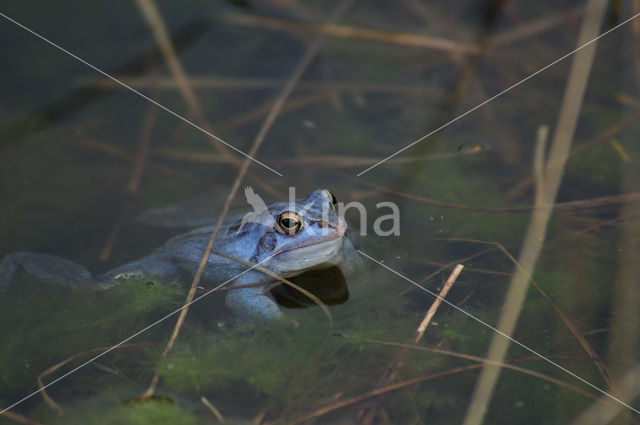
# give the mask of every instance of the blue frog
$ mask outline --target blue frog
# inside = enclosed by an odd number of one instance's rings
[[[237,259],[260,265],[284,277],[293,277],[311,269],[331,265],[347,265],[359,260],[357,253],[345,235],[347,228],[344,218],[338,214],[336,197],[326,189],[314,190],[306,199],[298,199],[294,202],[280,202],[250,213],[228,218],[220,229],[201,277],[202,282],[217,284],[230,280],[236,285],[264,282],[261,286],[248,286],[228,291],[225,301],[226,305],[241,319],[273,320],[281,315],[280,308],[267,291],[268,284],[273,278],[256,269],[247,270],[248,266],[232,259]],[[17,272],[21,270],[41,281],[61,283],[65,285],[101,289],[112,287],[122,280],[152,276],[161,282],[171,282],[184,279],[184,274],[195,275],[214,227],[204,226],[172,238],[149,255],[118,267],[96,278],[84,267],[67,259],[51,255],[31,252],[17,252],[7,255],[0,264],[0,291],[7,289]]]

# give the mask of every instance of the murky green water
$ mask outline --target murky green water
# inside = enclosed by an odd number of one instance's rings
[[[347,215],[359,249],[391,269],[364,258],[365,267],[322,293],[330,308],[333,328],[318,306],[285,309],[287,321],[263,326],[236,324],[218,292],[193,304],[174,350],[160,358],[176,319],[169,318],[48,387],[49,402],[37,393],[8,411],[41,423],[217,423],[209,403],[235,423],[394,423],[467,424],[482,369],[480,361],[458,355],[485,357],[496,332],[468,315],[495,327],[509,309],[520,312],[512,337],[547,360],[511,342],[481,424],[637,423],[640,417],[590,384],[636,409],[638,364],[640,223],[638,207],[639,167],[640,20],[630,21],[600,39],[592,66],[581,71],[589,76],[554,208],[537,240],[539,253],[523,305],[504,304],[528,230],[534,221],[536,133],[541,125],[551,129],[545,157],[550,163],[573,55],[454,122],[449,122],[575,49],[585,7],[580,1],[492,1],[432,2],[405,0],[392,3],[356,1],[329,34],[265,138],[256,158],[282,175],[253,162],[243,183],[254,187],[268,203],[286,199],[290,185],[302,196],[319,187],[330,188],[342,202],[361,201],[368,211],[362,236],[354,209]],[[211,215],[219,213],[238,171],[229,158],[244,158],[190,125],[103,76],[7,19],[15,20],[247,153],[269,108],[339,1],[156,3],[197,104],[185,98],[136,3],[2,2],[0,64],[0,256],[22,249],[68,257],[98,274],[148,253],[182,229],[143,225],[134,219],[147,209],[205,196]],[[7,408],[38,389],[38,375],[47,384],[182,306],[187,289],[132,282],[105,293],[74,291],[21,276],[7,292],[0,292],[0,409]],[[421,341],[414,343],[411,338],[435,298],[408,280],[438,293],[456,263],[466,266],[446,299],[469,315],[447,304],[441,305]],[[400,210],[400,236],[376,236],[374,222],[388,212],[379,202],[395,202]],[[605,32],[640,12],[630,0],[611,3],[599,32]],[[592,406],[602,406],[605,415],[623,409],[612,421],[576,419]],[[161,377],[154,399],[139,401],[156,370]],[[368,168],[447,123],[444,128],[376,167]],[[241,192],[232,203],[236,212],[247,208]],[[279,295],[282,304],[290,306],[292,294]],[[6,413],[0,423],[15,423]]]

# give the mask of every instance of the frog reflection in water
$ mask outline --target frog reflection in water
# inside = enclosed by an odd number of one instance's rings
[[[255,269],[247,270],[248,266],[215,253],[257,264],[285,277],[291,277],[321,266],[347,264],[347,260],[357,260],[357,253],[345,235],[346,222],[336,211],[336,199],[329,191],[317,189],[306,198],[293,203],[285,202],[276,203],[261,211],[255,212],[251,220],[243,223],[242,216],[230,218],[221,227],[200,281],[211,283],[221,283],[235,278],[233,285],[262,282],[266,285],[249,287],[228,291],[225,304],[241,319],[271,320],[281,315],[280,309],[266,290],[272,278]],[[185,274],[195,275],[214,226],[206,226],[172,238],[150,255],[118,267],[95,279],[87,269],[71,261],[51,255],[29,252],[18,252],[7,255],[0,264],[0,291],[7,288],[16,273],[21,270],[43,281],[61,283],[71,286],[88,286],[99,289],[108,288],[125,279],[152,276],[163,282],[170,282],[180,279]]]

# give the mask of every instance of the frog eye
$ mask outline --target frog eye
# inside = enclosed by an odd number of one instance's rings
[[[279,216],[277,221],[280,229],[283,233],[290,235],[294,235],[301,229],[302,225],[302,218],[297,214],[293,212],[284,212]]]
[[[330,200],[331,204],[334,209],[337,208],[338,201],[334,194],[328,190],[325,189],[324,191]]]

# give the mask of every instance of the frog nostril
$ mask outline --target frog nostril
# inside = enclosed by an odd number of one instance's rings
[[[323,221],[319,221],[318,223],[318,227],[320,228],[324,228],[328,227],[328,224],[327,223]]]

